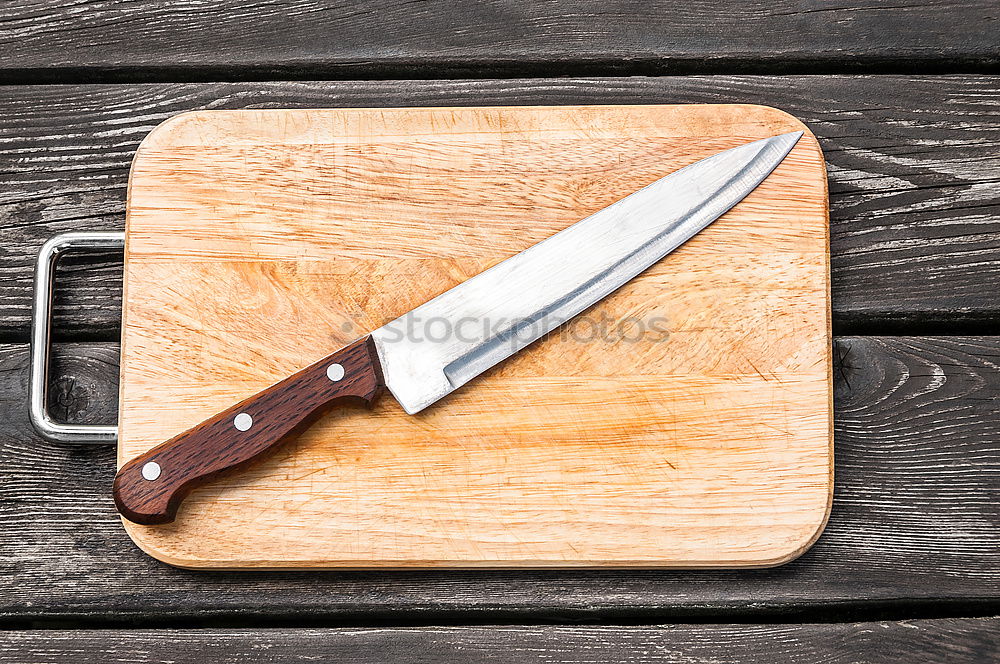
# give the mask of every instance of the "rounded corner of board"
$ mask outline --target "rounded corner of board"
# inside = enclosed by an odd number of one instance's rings
[[[144,553],[158,561],[177,568],[197,570],[207,567],[205,561],[180,554],[166,546],[162,542],[158,542],[156,537],[151,537],[152,530],[164,526],[144,526],[132,523],[122,518],[124,529],[133,543]]]
[[[745,564],[746,568],[770,568],[782,566],[792,562],[799,558],[814,546],[825,530],[831,513],[832,501],[828,501],[819,518],[815,523],[803,528],[801,537],[794,540],[781,552],[750,564]]]
[[[171,138],[181,133],[190,125],[197,122],[206,116],[218,112],[207,110],[188,110],[171,116],[159,123],[140,141],[136,153],[137,158],[147,149],[172,144]]]
[[[739,104],[739,106],[749,109],[764,116],[771,116],[768,118],[788,126],[790,130],[803,129],[811,136],[807,126],[801,119],[789,112],[777,107],[763,104]]]
[[[732,104],[750,111],[761,120],[767,123],[772,131],[781,132],[802,131],[804,139],[822,153],[819,141],[806,123],[794,114],[777,107],[761,104]]]

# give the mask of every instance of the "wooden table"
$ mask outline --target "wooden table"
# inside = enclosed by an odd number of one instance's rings
[[[66,2],[37,0],[0,7],[0,230],[0,627],[0,663],[46,661],[302,661],[313,658],[349,661],[713,661],[788,662],[995,661],[1000,655],[1000,338],[1000,7],[992,0],[885,5],[871,0],[849,0],[831,7],[819,2],[509,2],[279,2]],[[121,229],[129,161],[139,140],[157,123],[183,110],[213,108],[689,102],[745,102],[775,105],[803,119],[822,141],[830,173],[836,388],[836,492],[830,524],[814,548],[786,567],[751,571],[461,571],[298,573],[197,573],[170,568],[145,556],[128,541],[109,497],[115,451],[45,444],[28,425],[26,397],[32,259],[45,238],[62,231]],[[120,263],[113,255],[71,259],[59,272],[52,411],[71,422],[111,422],[115,419]]]

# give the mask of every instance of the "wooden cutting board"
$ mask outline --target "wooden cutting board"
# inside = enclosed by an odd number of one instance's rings
[[[570,325],[500,365],[419,416],[407,416],[390,397],[373,409],[337,410],[265,462],[193,492],[172,525],[125,527],[141,549],[168,563],[193,568],[608,566],[767,566],[793,559],[815,540],[827,519],[832,489],[831,386],[827,189],[822,151],[809,131],[760,188],[705,231]],[[688,105],[210,111],[182,114],[157,127],[137,150],[129,186],[121,379],[119,465],[496,263],[686,164],[730,147],[805,126],[780,110],[750,105]]]

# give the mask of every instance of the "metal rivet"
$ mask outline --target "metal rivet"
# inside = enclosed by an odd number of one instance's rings
[[[235,427],[240,431],[246,431],[250,429],[253,423],[252,417],[247,413],[244,412],[239,414],[235,417],[233,422]]]
[[[159,478],[161,474],[161,468],[158,463],[151,461],[143,465],[141,469],[141,474],[144,479],[148,481],[153,481]]]
[[[335,363],[329,366],[326,373],[329,379],[334,382],[337,382],[344,378],[345,374],[345,369],[341,364]]]

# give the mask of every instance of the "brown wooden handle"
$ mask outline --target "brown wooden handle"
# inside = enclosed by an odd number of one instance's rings
[[[381,370],[373,342],[367,337],[346,347],[128,462],[119,471],[113,484],[113,494],[118,509],[125,518],[138,524],[158,524],[172,521],[183,498],[194,488],[211,480],[224,472],[243,467],[302,431],[330,406],[344,399],[359,399],[371,404],[383,389]]]

